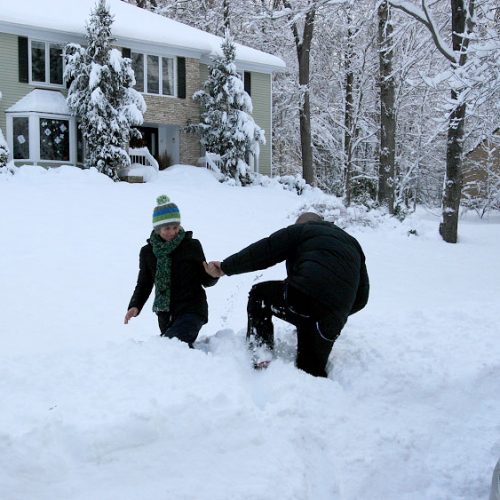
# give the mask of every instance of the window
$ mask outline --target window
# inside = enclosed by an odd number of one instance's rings
[[[40,160],[69,161],[69,121],[60,119],[50,119],[40,117]]]
[[[174,59],[170,58],[131,52],[132,66],[135,74],[136,82],[135,89],[140,92],[159,95],[175,95]]]
[[[37,82],[46,82],[45,73],[45,43],[41,42],[32,41],[31,48],[31,58],[32,62],[31,69],[31,77],[32,81]]]
[[[162,58],[162,89],[163,89],[162,93],[165,95],[174,95],[174,73],[173,58]]]
[[[247,71],[238,71],[237,73],[239,77],[244,83],[244,91],[248,93],[249,96],[251,96],[251,72]]]
[[[13,117],[13,153],[14,159],[30,159],[29,142],[29,117]]]
[[[50,60],[49,69],[49,78],[50,83],[59,84],[63,84],[63,65],[62,48],[56,45],[50,44],[49,47],[49,62]]]
[[[63,61],[62,54],[63,50],[61,46],[51,43],[31,40],[31,82],[63,85]]]
[[[159,59],[157,56],[153,56],[147,55],[147,93],[159,94],[160,90],[159,79]]]
[[[77,135],[75,117],[66,114],[56,115],[49,113],[35,112],[17,113],[13,116],[8,111],[6,115],[7,121],[7,135],[12,144],[13,159],[17,162],[27,160],[36,164],[40,162],[47,164],[76,163],[78,154],[82,158],[81,143],[81,139]],[[80,145],[76,144],[80,139]]]
[[[85,162],[85,147],[82,130],[81,129],[79,125],[79,123],[78,122],[76,128],[77,150],[77,163],[82,164]]]
[[[136,81],[135,89],[139,92],[144,92],[144,58],[143,54],[136,53],[132,53],[131,56],[132,64],[132,68],[134,72]]]

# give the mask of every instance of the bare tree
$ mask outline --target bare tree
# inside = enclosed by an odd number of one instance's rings
[[[380,3],[378,10],[378,28],[379,62],[380,108],[380,142],[379,165],[378,202],[382,205],[387,207],[390,214],[394,214],[395,204],[395,165],[396,131],[395,96],[395,87],[393,69],[393,43],[392,36],[393,30],[389,5],[385,0]]]
[[[347,9],[346,15],[347,25],[347,33],[345,57],[345,98],[344,121],[344,153],[345,157],[344,178],[344,188],[345,194],[344,198],[346,206],[351,205],[351,197],[352,191],[351,186],[352,170],[353,142],[354,102],[354,97],[353,93],[354,87],[354,73],[352,68],[353,52],[353,29],[351,23],[350,9]]]
[[[223,0],[223,13],[224,27],[226,31],[231,29],[230,28],[230,13],[229,0]]]
[[[446,155],[446,172],[442,204],[442,221],[439,227],[439,231],[445,242],[456,243],[458,238],[458,222],[462,185],[462,168],[463,142],[465,126],[466,102],[464,98],[465,88],[455,85],[451,90],[451,100],[454,104],[448,118],[447,148]],[[421,9],[416,8],[413,3],[405,0],[388,0],[392,6],[403,11],[416,19],[427,27],[439,52],[451,63],[451,67],[454,72],[466,65],[470,35],[473,29],[473,17],[475,0],[451,0],[451,30],[452,48],[448,47],[442,38],[425,0],[421,0]]]
[[[314,185],[316,181],[313,163],[311,132],[310,82],[310,54],[314,28],[314,21],[316,13],[316,7],[314,2],[308,1],[302,33],[302,35],[299,31],[298,21],[294,19],[292,6],[289,0],[283,0],[283,6],[290,10],[290,24],[293,34],[297,51],[299,84],[302,92],[302,101],[299,110],[300,130],[303,176],[305,181],[310,185]]]

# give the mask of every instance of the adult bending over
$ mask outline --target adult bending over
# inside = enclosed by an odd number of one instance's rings
[[[238,274],[264,269],[286,260],[287,278],[282,281],[268,281],[255,284],[250,291],[247,309],[248,316],[247,339],[253,354],[254,366],[260,368],[268,366],[274,345],[272,317],[275,316],[294,325],[297,330],[297,347],[296,366],[311,375],[326,377],[326,365],[334,343],[350,315],[362,309],[367,303],[369,292],[369,281],[363,251],[356,239],[333,223],[324,221],[318,214],[306,212],[299,217],[295,224],[282,229],[232,255],[221,262],[213,261],[205,265],[206,272],[215,277]]]

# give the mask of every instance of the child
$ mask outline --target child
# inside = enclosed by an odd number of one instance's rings
[[[124,320],[125,324],[138,315],[149,297],[154,285],[155,291],[153,310],[157,315],[161,335],[170,338],[176,337],[192,346],[201,328],[208,320],[208,307],[204,287],[212,286],[218,281],[206,273],[203,265],[205,258],[201,243],[196,239],[192,239],[192,231],[186,231],[182,228],[179,209],[165,194],[157,198],[157,204],[153,213],[153,230],[147,244],[141,248],[139,259],[139,272],[136,286],[128,307]]]

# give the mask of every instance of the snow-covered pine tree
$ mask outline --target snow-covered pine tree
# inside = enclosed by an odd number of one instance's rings
[[[7,143],[4,137],[1,128],[0,131],[0,169],[6,166],[8,161],[9,155],[9,151]]]
[[[1,128],[0,129],[0,169],[1,169],[6,166],[8,161],[9,155],[9,149]],[[0,101],[2,98],[2,94],[0,90]]]
[[[228,30],[221,45],[222,55],[213,58],[213,64],[209,66],[209,78],[204,83],[204,89],[195,93],[193,99],[200,103],[202,111],[200,123],[189,128],[200,133],[201,141],[207,152],[218,154],[221,158],[222,166],[222,172],[226,178],[233,178],[238,183],[247,184],[252,181],[248,161],[251,155],[258,156],[260,145],[265,143],[264,130],[257,125],[251,115],[252,111],[252,102],[250,97],[244,89],[243,81],[236,71],[235,60],[236,47],[230,34]]]
[[[130,165],[130,159],[126,149],[130,138],[140,133],[134,127],[143,123],[143,114],[146,109],[146,104],[141,94],[134,89],[135,79],[130,59],[122,57],[121,53],[112,47],[111,27],[113,19],[105,0],[99,0],[94,8],[86,25],[87,47],[82,47],[77,44],[68,44],[65,49],[65,79],[70,82],[67,100],[70,111],[79,117],[79,126],[87,145],[86,166],[93,167],[117,181],[119,170]]]

